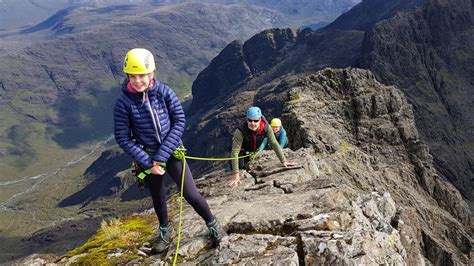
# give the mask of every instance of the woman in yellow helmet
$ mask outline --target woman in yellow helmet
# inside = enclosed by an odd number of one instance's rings
[[[287,147],[288,145],[288,140],[287,136],[286,131],[282,125],[281,119],[277,118],[273,118],[275,119],[272,119],[270,124],[272,128],[272,130],[279,145],[282,149]],[[262,143],[259,147],[258,150],[260,151],[265,149],[268,143],[269,147],[270,146],[267,138],[265,138]]]
[[[173,90],[155,78],[154,72],[156,68],[152,53],[146,49],[134,48],[127,53],[124,60],[123,70],[127,76],[123,84],[122,92],[115,104],[114,111],[114,133],[116,141],[120,147],[132,157],[142,170],[147,174],[144,181],[151,194],[154,208],[160,223],[160,232],[158,240],[152,248],[152,253],[161,253],[168,248],[171,238],[171,234],[168,229],[168,217],[166,201],[166,189],[163,179],[163,174],[167,173],[180,188],[183,161],[174,158],[172,154],[182,143],[181,139],[185,126],[185,115],[180,102]],[[197,190],[189,166],[186,165],[183,196],[206,223],[213,245],[217,245],[222,237],[222,229],[210,210],[206,201]]]

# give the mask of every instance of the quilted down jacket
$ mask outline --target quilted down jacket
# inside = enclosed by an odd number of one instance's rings
[[[167,162],[171,155],[182,142],[181,138],[184,132],[185,120],[185,115],[180,102],[174,91],[164,84],[155,79],[153,85],[143,93],[136,92],[132,89],[126,80],[122,87],[122,93],[115,102],[114,111],[114,134],[116,141],[120,147],[139,163],[142,168],[148,169],[153,167],[153,161],[160,162]],[[145,147],[156,152],[151,153],[146,153]]]

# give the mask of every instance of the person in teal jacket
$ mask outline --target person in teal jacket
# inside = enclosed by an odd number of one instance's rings
[[[287,136],[286,131],[282,125],[282,123],[280,119],[279,118],[275,118],[271,120],[271,126],[277,141],[282,149],[287,147],[288,145],[288,140]],[[267,144],[271,150],[271,148],[267,138],[265,138],[260,146],[259,145],[258,151],[260,151],[264,150],[267,146]]]

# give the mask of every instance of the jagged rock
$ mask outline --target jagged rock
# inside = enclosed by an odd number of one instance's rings
[[[276,59],[284,50],[295,45],[296,39],[298,32],[290,29],[273,29],[271,30],[266,30],[256,35],[243,44],[239,41],[235,41],[226,46],[221,52],[198,76],[193,84],[192,90],[193,94],[193,102],[190,112],[194,112],[204,108],[208,108],[218,103],[220,98],[229,94],[238,85],[244,81],[253,77],[271,68],[277,60]]]
[[[16,265],[41,266],[45,265],[48,266],[57,265],[53,262],[58,260],[59,258],[58,256],[50,254],[32,254],[24,258],[20,264],[16,264]]]
[[[265,151],[262,156],[253,163],[249,174],[243,175],[242,185],[237,188],[232,188],[227,185],[227,175],[221,171],[211,173],[198,182],[198,186],[206,196],[211,207],[228,233],[215,253],[201,260],[200,255],[209,248],[209,243],[204,236],[205,229],[204,224],[194,211],[185,205],[181,247],[179,253],[184,262],[217,264],[236,263],[269,263],[280,261],[293,265],[297,265],[302,262],[309,263],[318,262],[313,258],[320,257],[321,261],[334,262],[333,256],[345,257],[349,263],[367,262],[394,263],[401,262],[406,255],[397,231],[389,224],[395,213],[393,201],[388,193],[369,193],[362,196],[355,190],[344,184],[337,182],[331,186],[318,186],[319,182],[327,183],[329,175],[323,174],[318,177],[303,167],[273,171],[277,162],[275,156],[270,152]],[[285,151],[291,161],[299,157],[301,162],[306,163],[312,158],[307,151],[301,150],[297,152]],[[370,249],[378,243],[380,254],[388,254],[385,261],[378,261],[369,255],[360,255],[363,253],[370,254]],[[341,254],[331,253],[335,238],[338,242],[345,238],[345,251]],[[276,180],[290,182],[295,192],[286,192],[276,185]],[[312,248],[315,241],[320,245],[326,245],[330,247],[326,253],[319,253]],[[251,184],[266,184],[260,188],[248,189]],[[354,254],[357,259],[348,258],[346,253]],[[173,200],[171,208],[177,208],[177,202]],[[211,188],[213,193],[207,195],[207,188]],[[176,238],[169,250],[174,250]],[[190,250],[189,246],[202,248]],[[304,247],[300,251],[298,245]],[[355,252],[356,248],[363,250]],[[258,171],[252,172],[257,167]]]
[[[284,237],[272,235],[260,234],[244,235],[246,234],[232,234],[232,235],[223,239],[218,250],[215,255],[205,262],[215,265],[226,264],[246,264],[269,265],[279,264],[286,265],[299,265],[299,258],[297,252],[297,241],[295,237]]]
[[[344,13],[324,29],[329,30],[368,30],[374,26],[374,24],[381,20],[389,18],[395,15],[396,13],[411,9],[415,6],[423,2],[423,0],[394,0],[390,1],[370,0],[365,0],[348,12]]]
[[[468,263],[472,247],[472,217],[468,206],[453,186],[438,177],[434,168],[429,150],[418,135],[411,107],[401,92],[394,87],[381,85],[369,71],[348,68],[343,70],[327,69],[311,74],[298,75],[281,78],[256,89],[255,99],[280,99],[283,112],[282,119],[290,139],[290,145],[295,151],[285,151],[287,157],[300,163],[302,167],[291,169],[282,169],[272,152],[263,152],[244,174],[238,193],[221,181],[223,172],[210,173],[199,185],[214,211],[226,227],[229,234],[272,233],[278,235],[288,235],[311,230],[337,232],[346,239],[350,230],[360,230],[360,245],[367,248],[358,260],[347,262],[350,249],[355,253],[358,247],[347,245],[345,252],[328,254],[327,261],[346,263],[407,263],[416,264],[440,261],[433,254],[449,254],[449,263]],[[382,241],[380,254],[389,254],[390,262],[380,260],[366,251],[374,248],[363,242],[368,239],[379,239],[370,241]],[[226,110],[226,121],[234,121],[244,110]],[[308,260],[315,260],[314,255],[308,255]],[[248,94],[239,97],[242,101]],[[318,258],[318,262],[326,261]],[[445,237],[446,231],[450,237]]]
[[[405,94],[411,104],[415,107],[416,123],[421,136],[430,147],[437,170],[460,190],[466,198],[474,199],[473,167],[474,153],[470,145],[473,141],[473,116],[472,94],[474,83],[472,79],[474,68],[471,62],[474,57],[473,45],[465,45],[474,42],[474,6],[472,1],[464,0],[449,1],[439,0],[421,1],[420,7],[409,12],[402,12],[385,21],[379,23],[369,30],[364,39],[359,67],[371,69],[378,79],[384,83],[397,85]]]
[[[472,200],[474,154],[471,147],[473,127],[472,106],[473,71],[471,62],[473,57],[473,35],[474,10],[472,1],[464,0],[449,1],[441,0],[380,1],[376,0],[366,0],[337,19],[334,23],[319,31],[301,30],[294,32],[294,38],[286,38],[288,30],[270,30],[256,35],[243,44],[239,44],[240,49],[237,57],[221,53],[198,77],[193,86],[193,94],[198,96],[189,113],[198,122],[190,127],[189,138],[194,140],[189,148],[196,151],[205,147],[219,149],[215,143],[226,143],[219,137],[232,135],[226,129],[236,127],[231,121],[236,108],[243,114],[252,101],[272,115],[280,115],[282,110],[280,93],[284,87],[272,87],[275,94],[262,95],[255,90],[277,78],[292,74],[316,71],[328,67],[356,66],[371,69],[382,83],[396,85],[403,91],[414,108],[417,127],[426,143],[430,148],[438,174],[444,179],[451,181],[468,199]],[[395,140],[390,134],[399,135],[405,139],[413,135],[414,124],[407,127],[399,126],[396,131],[380,127],[374,132],[360,131],[361,136],[368,133]],[[400,106],[395,95],[390,105],[373,106],[368,114],[358,109],[358,114],[364,116],[381,115]],[[419,165],[417,170],[426,190],[434,192],[435,183],[424,178],[426,168]],[[334,150],[330,136],[324,136],[325,143],[317,142],[318,150]],[[200,130],[213,133],[213,144],[196,137]],[[373,99],[358,97],[352,104],[361,109]],[[212,100],[201,101],[209,88],[215,88]],[[276,46],[269,34],[286,41]],[[246,50],[256,50],[260,48],[265,52],[248,54]],[[242,65],[246,66],[246,74],[241,76]],[[258,68],[252,68],[252,62],[258,62]],[[209,121],[218,116],[223,121]],[[379,100],[377,95],[372,96],[376,104]],[[206,151],[207,155],[214,156],[212,152]]]

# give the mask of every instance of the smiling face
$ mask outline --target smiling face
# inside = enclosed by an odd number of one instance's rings
[[[254,131],[258,130],[260,123],[261,119],[259,118],[247,118],[247,122],[248,128],[253,131]]]
[[[150,85],[150,83],[153,78],[153,73],[149,73],[147,74],[128,74],[131,86],[134,90],[138,92],[142,92],[146,90]]]
[[[280,131],[281,127],[279,126],[272,126],[272,129],[274,133],[278,133]]]

